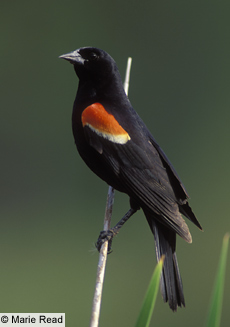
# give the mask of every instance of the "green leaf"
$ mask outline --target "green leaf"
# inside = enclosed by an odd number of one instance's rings
[[[219,327],[220,325],[222,306],[223,296],[224,286],[225,272],[227,257],[229,239],[229,235],[228,233],[223,237],[223,242],[220,259],[216,279],[214,286],[213,293],[209,310],[209,313],[207,321],[207,327]]]
[[[150,323],[151,318],[155,304],[158,291],[159,287],[161,273],[163,268],[164,256],[162,256],[156,267],[154,271],[148,288],[145,296],[143,304],[136,323],[135,327],[148,327]]]

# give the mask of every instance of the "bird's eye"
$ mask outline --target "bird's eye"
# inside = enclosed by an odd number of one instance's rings
[[[90,53],[90,60],[95,60],[99,57],[98,56],[95,52],[91,52],[93,53]]]

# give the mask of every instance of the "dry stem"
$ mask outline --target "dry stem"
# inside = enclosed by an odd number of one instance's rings
[[[91,316],[90,327],[98,327],[99,323],[100,310],[102,293],[104,278],[106,264],[108,247],[108,240],[102,246],[100,252],[98,265],[96,281],[95,290],[93,301],[92,312]],[[104,230],[108,230],[110,227],[114,197],[114,189],[109,185],[105,214],[104,221]],[[124,88],[127,95],[128,95],[129,84],[132,59],[129,56],[127,63],[126,74],[124,84]]]

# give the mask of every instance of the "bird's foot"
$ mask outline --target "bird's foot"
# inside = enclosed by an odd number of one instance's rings
[[[101,231],[97,241],[95,245],[98,251],[100,252],[101,247],[107,240],[108,242],[108,254],[112,252],[112,249],[111,251],[113,237],[117,234],[113,229],[110,229],[105,231],[106,230]]]

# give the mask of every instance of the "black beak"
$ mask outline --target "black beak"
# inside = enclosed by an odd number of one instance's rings
[[[85,61],[79,53],[78,50],[75,50],[75,51],[59,56],[59,58],[64,59],[68,61],[73,64],[84,64],[84,60]]]

